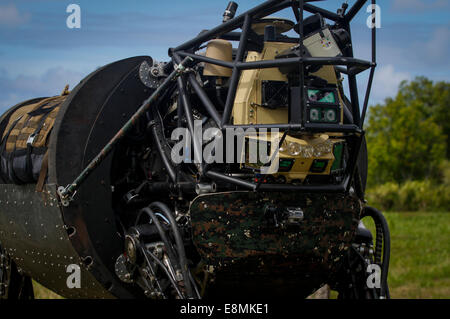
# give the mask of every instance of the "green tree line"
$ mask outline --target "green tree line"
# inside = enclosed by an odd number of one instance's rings
[[[434,82],[424,77],[419,77],[412,81],[405,81],[400,84],[398,92],[395,98],[387,98],[384,103],[373,106],[369,109],[368,120],[366,127],[366,135],[368,146],[369,163],[367,196],[370,204],[386,210],[439,210],[450,211],[450,147],[448,139],[450,132],[450,82]]]

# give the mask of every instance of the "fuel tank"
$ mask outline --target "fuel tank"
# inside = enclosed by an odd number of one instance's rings
[[[145,55],[118,61],[103,67],[90,74],[77,85],[62,104],[51,133],[48,148],[48,177],[46,185],[41,192],[36,191],[35,185],[0,184],[0,244],[24,272],[43,285],[61,295],[70,298],[134,298],[142,296],[142,292],[120,281],[114,274],[115,259],[123,252],[122,239],[118,233],[114,211],[112,207],[110,177],[112,156],[107,157],[77,193],[74,200],[69,207],[64,207],[59,203],[56,191],[57,186],[66,185],[72,181],[131,116],[145,99],[151,94],[152,90],[141,81],[139,74],[140,67],[144,62],[152,66],[153,60]],[[67,267],[72,264],[81,266],[81,289],[67,288],[66,280],[68,276]]]

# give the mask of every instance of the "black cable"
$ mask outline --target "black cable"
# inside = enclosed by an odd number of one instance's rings
[[[158,209],[170,220],[170,224],[174,233],[178,253],[180,260],[180,264],[187,292],[189,297],[192,298],[194,297],[193,291],[190,279],[188,275],[189,270],[183,241],[181,235],[181,234],[176,221],[173,216],[171,211],[167,205],[161,202],[154,202],[149,205],[149,207]]]
[[[170,162],[170,161],[165,152],[160,139],[159,136],[157,129],[155,121],[151,127],[151,128],[156,145],[161,158],[164,165],[167,171],[169,176],[174,183],[176,183],[176,173]]]
[[[159,222],[156,215],[154,213],[152,209],[148,207],[146,207],[141,210],[149,215],[153,221],[155,225],[156,226],[161,238],[163,241],[167,249],[167,253],[170,261],[173,263],[176,268],[180,268],[181,265],[179,265],[178,258],[176,258],[175,252],[174,252],[165,232],[165,231]]]
[[[170,281],[174,287],[177,293],[180,297],[180,298],[185,299],[185,298],[179,289],[178,286],[172,277],[170,273],[164,264],[152,253],[146,249],[139,245],[142,251],[147,262],[148,263],[150,264],[150,262],[147,255],[150,255],[155,261],[165,272]]]
[[[197,284],[196,284],[191,272],[190,270],[188,273],[188,274],[191,281],[193,285],[198,299],[201,299],[201,295],[198,289]]]
[[[156,279],[156,273],[153,266],[148,259],[147,255],[146,254],[146,250],[144,246],[143,248],[140,242],[137,243],[137,248],[141,249],[145,259],[152,274],[155,277],[156,283],[160,292],[161,292],[164,299],[166,299],[167,298],[161,286],[161,285],[160,281]],[[148,287],[151,289],[152,288],[151,283],[150,285],[147,279],[148,278],[143,277],[142,278],[147,286]]]
[[[389,266],[390,256],[390,233],[387,221],[382,213],[376,209],[372,207],[366,206],[362,214],[362,218],[368,216],[372,217],[376,225],[379,225],[381,232],[383,236],[383,252],[382,269],[381,280],[380,297],[385,297],[390,298],[390,295],[387,281],[388,277]],[[377,243],[378,241],[378,232],[377,230]]]
[[[382,261],[382,257],[383,237],[383,230],[380,224],[376,223],[375,225],[376,229],[376,236],[375,255],[375,263],[379,265],[381,265]]]

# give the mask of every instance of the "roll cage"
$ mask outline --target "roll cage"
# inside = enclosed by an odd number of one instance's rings
[[[73,182],[65,187],[59,186],[58,193],[64,206],[68,206],[76,191],[91,173],[111,151],[114,147],[134,126],[138,119],[148,111],[173,84],[178,86],[179,100],[183,106],[180,114],[185,113],[188,127],[192,137],[194,127],[191,104],[187,87],[188,82],[211,117],[222,132],[228,128],[252,128],[256,130],[265,129],[277,129],[283,133],[280,146],[289,132],[322,133],[339,133],[346,141],[349,147],[349,158],[342,181],[338,184],[312,185],[270,184],[254,183],[215,171],[207,166],[199,166],[200,176],[206,176],[213,180],[220,180],[234,185],[239,189],[245,189],[255,191],[294,191],[314,193],[346,193],[350,191],[354,176],[358,177],[354,181],[355,191],[362,200],[364,194],[359,173],[355,174],[358,169],[358,159],[364,139],[363,125],[376,66],[376,28],[372,28],[372,60],[368,61],[354,58],[353,51],[350,47],[348,56],[330,57],[314,57],[304,56],[301,49],[299,57],[248,62],[244,61],[246,51],[254,48],[261,41],[252,29],[252,22],[287,8],[292,8],[299,26],[297,42],[302,49],[304,36],[302,23],[305,11],[313,14],[317,13],[334,22],[347,31],[351,40],[350,23],[361,9],[370,0],[359,0],[349,9],[345,4],[335,13],[311,4],[314,0],[269,0],[254,8],[210,30],[201,32],[198,36],[175,48],[169,49],[169,55],[172,59],[173,71],[147,100]],[[289,123],[276,124],[232,125],[230,121],[240,77],[242,70],[261,69],[297,65],[299,69],[299,88],[304,87],[305,79],[304,66],[312,65],[321,66],[332,65],[339,72],[347,75],[350,94],[350,112],[352,120],[350,124],[336,124],[308,123],[305,114],[306,97],[303,90],[299,89],[299,104],[289,106]],[[222,114],[217,110],[193,72],[185,72],[186,66],[191,67],[201,62],[231,68],[232,72],[226,100]],[[211,58],[196,53],[204,44],[213,39],[220,39],[240,41],[234,60],[229,62]],[[361,113],[356,76],[369,69],[370,73],[363,106]],[[181,187],[175,178],[175,171],[159,140],[157,147],[175,188]],[[376,0],[371,0],[373,17],[375,17]],[[198,151],[196,145],[194,145],[194,152]],[[154,136],[157,130],[153,126]]]
[[[349,191],[357,164],[359,152],[364,139],[363,125],[373,81],[374,73],[376,66],[376,28],[372,28],[371,36],[372,50],[372,61],[361,60],[354,57],[352,47],[349,51],[349,56],[333,57],[305,57],[301,49],[299,57],[249,62],[244,61],[246,50],[257,42],[256,35],[251,28],[252,22],[287,8],[291,7],[293,11],[299,26],[297,43],[303,47],[303,27],[302,23],[305,11],[314,14],[318,13],[327,19],[333,21],[348,32],[351,38],[351,22],[368,0],[359,0],[348,10],[345,4],[335,13],[311,4],[306,0],[270,0],[210,30],[204,31],[195,38],[169,50],[169,54],[175,63],[181,63],[182,59],[188,57],[192,59],[194,64],[202,62],[230,68],[232,72],[223,114],[220,114],[203,89],[193,73],[183,76],[186,80],[178,82],[179,91],[185,101],[190,99],[185,87],[187,81],[199,97],[204,107],[221,130],[229,128],[279,129],[286,136],[286,132],[335,133],[342,133],[351,147],[351,153],[343,182],[338,185],[322,185],[318,186],[300,185],[278,185],[258,184],[245,181],[213,171],[205,171],[204,174],[212,179],[222,180],[252,190],[276,191],[281,190],[292,190],[310,192],[344,192]],[[291,103],[289,111],[289,123],[277,124],[233,125],[230,120],[240,77],[242,70],[270,68],[297,65],[299,69],[299,87],[303,87],[305,82],[304,66],[311,65],[333,65],[339,72],[347,75],[350,95],[350,110],[353,124],[334,124],[308,123],[306,114],[304,90],[299,90],[301,104],[296,105]],[[234,61],[230,62],[215,59],[194,53],[211,39],[220,39],[240,41]],[[361,113],[356,76],[369,69],[370,73],[363,106]],[[371,0],[373,17],[375,15],[376,0]],[[188,123],[188,127],[193,127],[193,123]],[[241,32],[235,31],[241,28]]]

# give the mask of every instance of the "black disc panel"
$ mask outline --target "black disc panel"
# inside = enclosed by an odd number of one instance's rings
[[[126,59],[112,63],[94,72],[84,79],[70,94],[61,109],[52,132],[49,157],[49,183],[55,183],[60,186],[65,186],[73,181],[87,165],[100,151],[122,126],[150,95],[152,91],[142,83],[139,77],[139,68],[142,62],[153,63],[151,58],[143,56]],[[63,208],[63,217],[67,227],[75,227],[76,233],[71,238],[72,244],[98,281],[115,296],[122,298],[139,297],[142,293],[120,281],[114,274],[114,262],[123,251],[123,241],[119,234],[112,205],[112,195],[110,181],[112,154],[110,154],[88,178],[77,192],[69,207]]]

